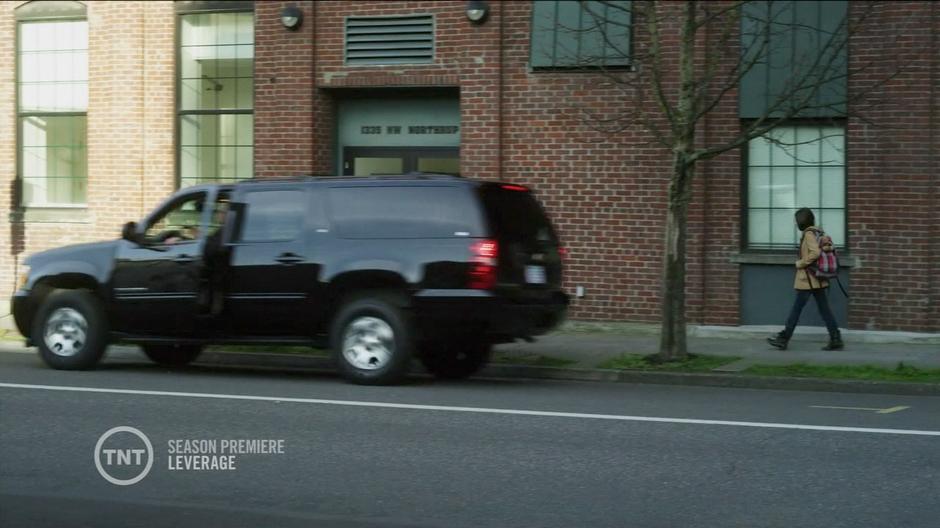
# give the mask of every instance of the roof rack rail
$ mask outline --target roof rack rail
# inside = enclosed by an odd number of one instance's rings
[[[459,173],[432,172],[412,171],[407,173],[398,173],[372,174],[366,177],[397,178],[425,178],[429,179],[434,178],[463,178]]]
[[[418,171],[414,171],[406,173],[373,174],[366,176],[333,175],[325,174],[305,174],[285,176],[265,177],[259,177],[237,181],[232,183],[247,183],[298,182],[326,179],[345,179],[368,178],[395,179],[462,179],[462,176],[458,173],[426,172]]]
[[[249,179],[239,180],[233,183],[263,183],[291,181],[306,181],[317,177],[309,173],[303,175],[282,176],[268,177],[258,177]]]

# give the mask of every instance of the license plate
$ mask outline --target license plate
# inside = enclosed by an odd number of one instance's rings
[[[525,278],[527,283],[532,284],[545,284],[546,278],[545,270],[544,266],[531,265],[527,265],[525,269]]]

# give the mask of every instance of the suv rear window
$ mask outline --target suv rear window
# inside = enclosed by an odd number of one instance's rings
[[[441,238],[482,236],[484,230],[482,218],[472,194],[462,187],[448,186],[355,186],[331,188],[329,192],[329,205],[335,226],[340,236],[347,238]]]
[[[488,185],[480,188],[480,192],[484,206],[494,234],[507,240],[522,241],[538,241],[557,243],[557,238],[549,220],[542,207],[531,192],[520,190],[507,190],[498,185]]]

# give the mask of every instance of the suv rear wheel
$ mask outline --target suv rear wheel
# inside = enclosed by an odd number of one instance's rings
[[[96,297],[89,292],[81,290],[57,290],[49,294],[39,309],[32,332],[32,337],[44,362],[54,369],[77,370],[94,368],[106,350],[108,333],[107,322],[102,308]]]
[[[490,357],[492,345],[479,340],[471,340],[452,342],[435,341],[423,343],[420,347],[420,359],[425,368],[432,374],[439,378],[446,379],[462,379],[473,375],[486,365]]]
[[[202,347],[197,345],[145,345],[142,347],[145,355],[154,362],[160,365],[169,367],[182,366],[190,363],[196,359],[201,352]]]
[[[411,357],[411,329],[406,315],[393,295],[378,293],[357,296],[346,302],[339,311],[333,323],[330,333],[334,359],[342,375],[353,383],[374,385],[393,384],[399,382],[407,373]]]

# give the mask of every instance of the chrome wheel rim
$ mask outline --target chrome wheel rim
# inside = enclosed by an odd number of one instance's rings
[[[387,365],[394,352],[394,331],[386,321],[375,317],[365,316],[354,319],[347,327],[343,337],[343,356],[348,363],[358,369],[365,370],[375,370],[380,369]]]
[[[78,311],[72,308],[57,308],[46,320],[43,339],[47,348],[58,356],[69,357],[78,354],[86,346],[87,322],[84,316]]]

